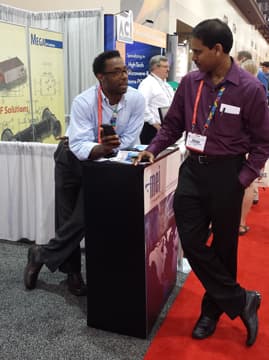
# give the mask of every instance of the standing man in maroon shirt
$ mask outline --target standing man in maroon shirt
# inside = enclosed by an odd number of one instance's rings
[[[179,234],[184,252],[194,272],[201,282],[205,290],[201,306],[201,314],[193,330],[192,336],[196,339],[203,339],[213,334],[220,317],[224,312],[232,319],[240,317],[247,329],[246,345],[250,346],[255,342],[258,331],[258,319],[257,314],[261,301],[261,295],[256,291],[245,290],[237,281],[237,253],[241,206],[244,190],[258,175],[269,155],[269,114],[265,93],[261,83],[250,74],[239,68],[229,54],[233,43],[233,36],[228,26],[217,18],[200,22],[193,30],[191,46],[193,55],[193,59],[199,70],[187,74],[182,80],[161,129],[146,150],[140,154],[134,165],[141,161],[142,157],[147,157],[152,163],[157,154],[176,141],[186,129],[186,145],[190,154],[180,168],[178,184],[174,199],[174,209]],[[208,226],[212,223],[213,239],[211,245],[207,245]],[[245,153],[249,153],[248,160],[245,159]]]

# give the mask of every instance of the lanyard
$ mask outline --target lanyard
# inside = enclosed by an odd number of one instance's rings
[[[102,101],[101,88],[99,85],[98,90],[98,143],[101,143],[101,135],[102,117]],[[118,105],[117,103],[113,110],[112,116],[110,122],[113,127],[117,126],[116,125],[116,121],[118,116],[118,112],[117,107],[118,109]]]
[[[197,115],[198,105],[200,100],[202,89],[204,84],[204,80],[201,80],[199,85],[195,101],[194,109],[193,113],[192,122],[192,128],[193,130],[196,124]]]
[[[101,133],[102,117],[102,99],[101,92],[101,88],[99,85],[98,90],[98,143],[101,143]]]
[[[118,112],[117,107],[118,109],[118,104],[116,104],[116,105],[113,109],[113,111],[112,116],[110,120],[110,124],[114,127],[116,126],[117,116],[118,118]]]
[[[170,85],[169,85],[163,80],[159,78],[154,74],[150,73],[150,74],[157,82],[160,86],[167,99],[169,102],[170,105],[173,99],[173,95],[170,93],[169,89]]]
[[[214,116],[219,103],[222,96],[225,90],[225,86],[223,85],[219,90],[216,98],[214,101],[204,126],[204,133],[209,126],[211,121]],[[201,96],[204,80],[201,80],[199,86],[196,97],[195,102],[192,120],[192,132],[197,122],[197,115],[198,107]]]

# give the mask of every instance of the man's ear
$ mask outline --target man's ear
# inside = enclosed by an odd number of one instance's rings
[[[98,73],[97,75],[96,73],[96,77],[100,83],[101,81],[102,83],[104,76],[104,75],[100,73]]]
[[[223,48],[222,44],[218,43],[215,45],[216,54],[219,55],[221,55],[223,52]]]

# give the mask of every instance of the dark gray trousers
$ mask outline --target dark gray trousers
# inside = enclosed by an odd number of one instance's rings
[[[57,268],[64,273],[72,273],[81,271],[81,256],[80,243],[84,236],[84,212],[83,203],[82,180],[82,171],[80,162],[70,151],[65,148],[63,142],[60,142],[54,154],[55,164],[55,238],[50,239],[49,244],[42,245],[41,252],[41,260],[53,273]]]

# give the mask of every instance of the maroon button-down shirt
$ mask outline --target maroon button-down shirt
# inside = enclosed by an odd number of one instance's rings
[[[203,133],[205,122],[220,88],[224,84],[225,90],[221,98],[214,116],[205,134],[207,138],[204,154],[211,155],[226,155],[249,154],[248,158],[241,171],[239,177],[240,182],[246,187],[259,175],[262,167],[269,156],[269,113],[266,96],[263,86],[259,80],[233,63],[224,80],[216,86],[212,83],[208,75],[199,71],[190,72],[182,80],[176,93],[172,104],[166,116],[162,127],[147,149],[149,151],[156,155],[170,145],[176,142],[182,135],[184,131],[188,132],[192,131],[192,120],[195,100],[200,82],[204,80],[203,86],[197,113],[197,122],[193,132],[199,134]],[[231,109],[229,105],[236,107]],[[220,112],[221,108],[226,110]]]

